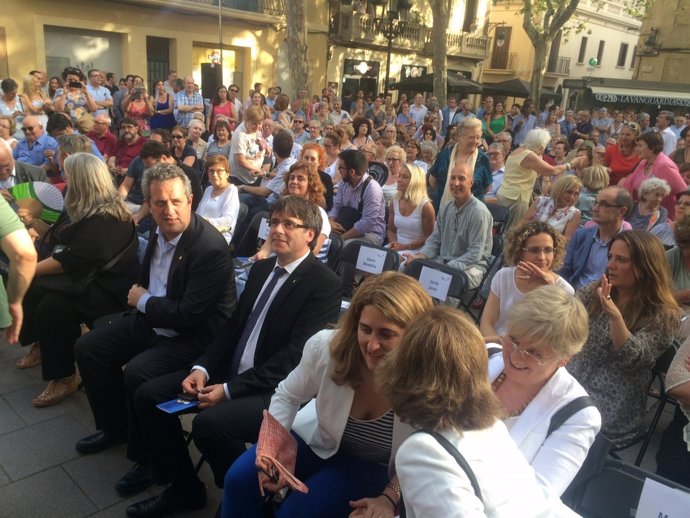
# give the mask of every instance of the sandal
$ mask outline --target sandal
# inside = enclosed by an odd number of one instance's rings
[[[81,383],[80,374],[76,373],[69,377],[56,380],[51,380],[45,390],[40,395],[33,399],[32,404],[36,407],[40,408],[52,406],[58,403],[71,394],[77,391]]]
[[[31,347],[29,351],[22,357],[17,360],[16,365],[17,369],[25,369],[33,367],[41,363],[41,351],[39,343],[35,342]]]

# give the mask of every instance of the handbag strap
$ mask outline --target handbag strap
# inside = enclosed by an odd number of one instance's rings
[[[595,406],[593,400],[588,396],[581,396],[566,404],[553,414],[546,436],[547,438],[556,430],[565,423],[568,419],[581,410],[590,406]]]
[[[96,273],[103,273],[107,272],[115,266],[122,258],[132,247],[134,245],[138,246],[139,241],[137,236],[136,227],[132,224],[133,233],[133,237],[127,245],[114,257],[107,263],[96,271]]]
[[[363,212],[364,199],[364,195],[368,186],[372,179],[373,178],[368,178],[365,181],[363,185],[357,211],[361,218],[361,216]]]
[[[484,504],[479,484],[473,471],[464,457],[444,436],[437,432],[432,430],[418,430],[413,433],[426,433],[430,435],[453,457],[469,479],[476,497]]]

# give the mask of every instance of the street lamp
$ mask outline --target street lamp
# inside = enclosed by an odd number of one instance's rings
[[[500,48],[505,44],[507,38],[507,34],[503,26],[505,26],[507,22],[492,22],[487,25],[487,29],[486,33],[487,37],[492,30],[497,29],[495,37],[496,37],[496,46]],[[496,28],[501,27],[498,29]]]
[[[407,23],[406,19],[412,4],[411,0],[373,0],[375,15],[373,22],[375,30],[383,35],[388,40],[386,71],[384,89],[384,99],[388,94],[389,81],[390,73],[390,65],[393,40],[399,36],[405,28]]]

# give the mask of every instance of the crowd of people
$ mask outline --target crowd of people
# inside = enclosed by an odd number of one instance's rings
[[[573,516],[559,500],[574,479],[599,433],[617,450],[635,443],[642,433],[652,366],[674,343],[681,344],[666,382],[682,407],[664,436],[657,460],[660,474],[690,484],[690,454],[666,454],[690,438],[690,324],[690,158],[687,116],[661,111],[652,127],[649,114],[627,110],[564,111],[552,102],[539,111],[530,100],[508,107],[503,99],[485,97],[477,111],[468,99],[448,98],[446,107],[418,93],[409,98],[324,90],[317,96],[301,90],[293,100],[280,89],[256,83],[243,102],[238,85],[218,86],[212,99],[203,99],[192,76],[154,79],[150,93],[143,78],[68,67],[56,78],[34,70],[24,79],[22,96],[12,78],[0,82],[0,209],[3,213],[0,242],[8,264],[7,293],[0,292],[0,319],[7,339],[26,348],[16,368],[40,366],[47,388],[32,401],[36,407],[52,407],[84,386],[97,431],[75,444],[81,454],[95,454],[124,441],[133,467],[115,484],[119,494],[134,495],[156,483],[167,485],[163,493],[130,505],[127,516],[151,517],[204,508],[207,492],[193,465],[178,413],[195,412],[191,434],[224,494],[219,517],[263,516],[269,506],[276,516],[509,516]],[[401,271],[367,276],[344,307],[342,283],[328,256],[334,242],[385,247],[401,256]],[[481,316],[478,326],[455,308],[440,306],[409,273],[415,260],[432,261],[462,274],[468,288],[484,294],[473,305]],[[288,481],[257,459],[256,445],[266,410],[291,433],[297,445],[295,474],[310,490],[285,492]],[[17,206],[13,187],[26,182],[49,182],[64,195],[64,209],[55,222],[46,222],[40,210]],[[592,399],[553,430],[548,424],[565,406],[586,396]],[[502,235],[499,264],[492,272],[497,234]],[[508,220],[497,226],[492,213],[507,211]],[[239,284],[235,265],[251,265]],[[176,410],[158,408],[171,401]]]

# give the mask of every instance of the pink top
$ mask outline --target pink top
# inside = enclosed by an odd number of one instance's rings
[[[231,110],[232,104],[229,100],[224,106],[218,105],[213,106],[212,116],[211,123],[211,133],[213,133],[215,129],[215,125],[216,119],[218,115],[222,115],[228,118],[228,119],[232,117]],[[231,132],[235,129],[235,123],[229,122]]]
[[[668,210],[669,218],[674,220],[675,214],[675,194],[688,189],[688,187],[680,175],[678,167],[671,159],[662,153],[659,154],[653,163],[650,175],[645,175],[646,160],[642,159],[633,172],[624,179],[623,187],[630,191],[634,201],[638,202],[638,190],[641,184],[646,180],[653,177],[665,180],[669,185],[671,190],[669,195],[664,198],[662,205]]]

